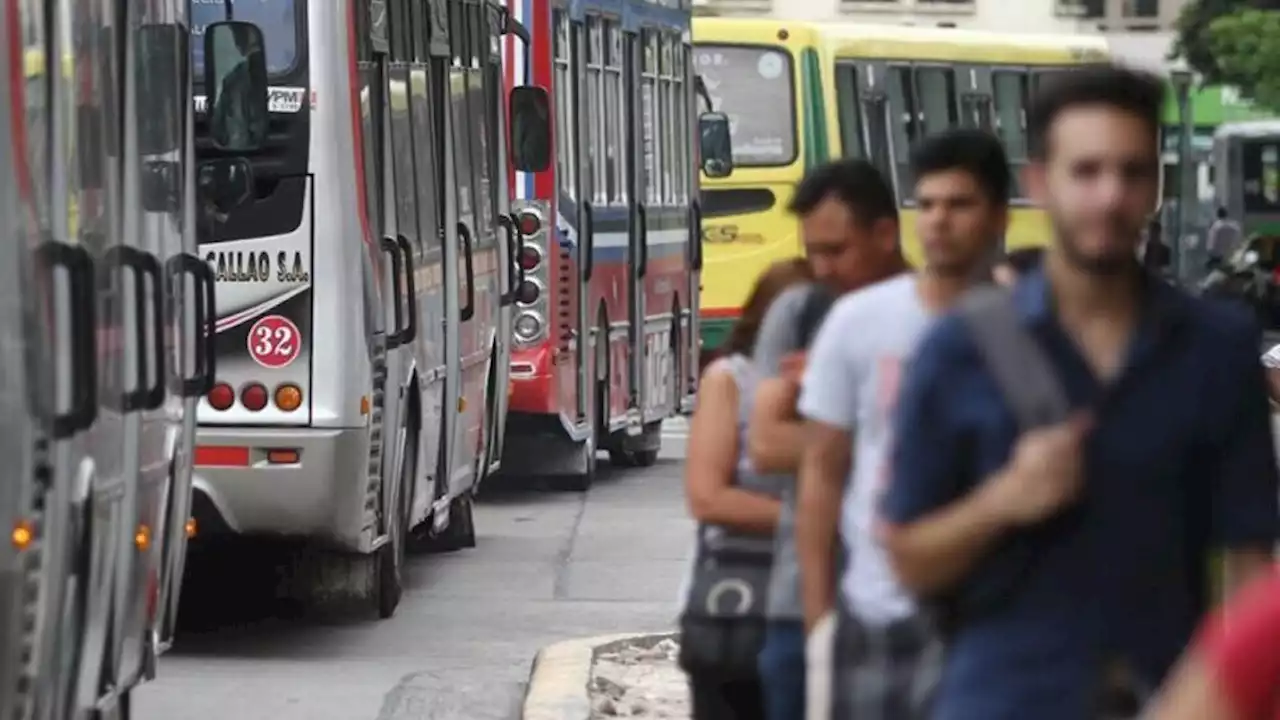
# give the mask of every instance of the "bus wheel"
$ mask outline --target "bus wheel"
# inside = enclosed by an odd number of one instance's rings
[[[661,441],[661,420],[646,425],[641,436],[633,439],[631,447],[623,447],[609,451],[611,465],[622,468],[645,468],[655,465],[659,457]]]
[[[550,477],[548,482],[551,488],[555,490],[569,492],[587,492],[593,484],[596,476],[596,449],[594,435],[581,443],[578,450],[582,455],[581,462],[582,470]]]
[[[394,516],[388,526],[388,541],[379,549],[377,558],[376,599],[378,614],[381,619],[389,618],[394,614],[403,595],[403,574],[408,540],[409,522],[412,505],[412,495],[415,483],[418,446],[417,431],[407,427],[401,431],[400,452],[403,459],[399,483],[400,487]]]

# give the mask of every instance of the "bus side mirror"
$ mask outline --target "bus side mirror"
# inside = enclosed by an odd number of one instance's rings
[[[551,166],[551,143],[552,145],[549,95],[544,88],[530,86],[520,86],[512,89],[509,98],[509,113],[511,120],[510,152],[515,170],[521,172],[543,172]]]
[[[727,178],[733,171],[732,145],[729,118],[722,112],[706,112],[699,115],[699,126],[701,169],[709,178]]]
[[[198,195],[205,206],[211,205],[224,214],[237,207],[251,198],[255,192],[252,167],[246,158],[232,157],[201,162],[197,172],[197,181]]]
[[[219,149],[236,152],[255,151],[266,143],[268,130],[268,81],[263,36],[259,27],[253,23],[238,21],[222,21],[208,25],[204,36],[205,82],[211,138]]]

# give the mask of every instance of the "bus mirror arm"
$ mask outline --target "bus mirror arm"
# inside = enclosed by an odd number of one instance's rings
[[[169,297],[182,297],[185,292],[183,278],[190,275],[195,285],[195,322],[198,338],[195,347],[195,363],[194,374],[190,377],[180,377],[175,380],[172,392],[183,397],[202,397],[212,390],[216,376],[216,325],[217,315],[215,303],[216,278],[208,263],[190,253],[182,253],[171,258],[167,264],[167,279],[170,284]]]
[[[469,321],[475,316],[475,281],[473,247],[471,232],[465,222],[458,222],[457,231],[463,246],[464,271],[467,284],[467,298],[465,306],[460,309],[460,321],[465,322]]]
[[[416,338],[416,330],[418,325],[415,268],[413,249],[411,243],[405,235],[397,234],[396,242],[403,257],[404,265],[404,275],[406,295],[406,324],[402,331],[401,343],[413,342]]]
[[[502,8],[503,19],[502,28],[503,34],[508,34],[513,35],[521,41],[526,48],[530,45],[531,40],[531,36],[526,26],[513,16],[507,8]]]
[[[392,286],[390,290],[392,303],[393,325],[386,333],[386,346],[389,351],[404,345],[403,332],[404,315],[402,305],[404,269],[399,247],[393,238],[385,236],[380,239],[380,248],[383,253],[390,258],[392,265]]]
[[[71,326],[70,330],[72,390],[69,407],[65,413],[52,412],[52,434],[55,439],[64,439],[91,427],[98,417],[98,401],[97,378],[95,271],[92,258],[84,247],[50,240],[41,245],[38,252],[43,270],[51,275],[54,267],[62,267],[67,274]],[[37,383],[28,383],[28,400],[37,411],[45,407],[46,401]],[[49,281],[49,287],[56,287],[55,283]]]
[[[514,304],[518,289],[523,280],[521,268],[518,261],[520,243],[516,236],[518,232],[516,223],[511,214],[499,214],[497,220],[504,231],[508,249],[508,291],[502,294],[499,299],[499,306],[504,307]]]
[[[714,104],[710,96],[703,77],[700,73],[694,77],[694,87],[696,95],[705,103],[705,112],[715,112]]]

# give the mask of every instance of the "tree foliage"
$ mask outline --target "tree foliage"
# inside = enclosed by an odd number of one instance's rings
[[[1177,23],[1177,39],[1173,55],[1186,61],[1189,67],[1199,75],[1206,84],[1223,84],[1238,87],[1243,95],[1265,106],[1280,110],[1280,0],[1193,0],[1184,7]]]

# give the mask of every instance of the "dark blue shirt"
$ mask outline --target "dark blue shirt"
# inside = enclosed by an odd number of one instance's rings
[[[1074,407],[1093,409],[1095,424],[1084,448],[1085,484],[1082,501],[1043,525],[1006,535],[957,587],[951,606],[960,609],[941,684],[935,718],[950,720],[1079,720],[1090,716],[1104,664],[1123,662],[1150,688],[1158,684],[1189,640],[1205,603],[1207,558],[1212,547],[1272,547],[1280,524],[1277,475],[1258,331],[1244,308],[1193,298],[1155,280],[1145,283],[1141,318],[1122,372],[1104,387],[1054,317],[1046,278],[1039,271],[1030,274],[1013,290],[1020,317],[1049,356]],[[883,511],[891,522],[909,523],[966,495],[1007,462],[1019,432],[962,319],[945,316],[926,338],[907,372],[899,399],[897,439]]]

